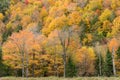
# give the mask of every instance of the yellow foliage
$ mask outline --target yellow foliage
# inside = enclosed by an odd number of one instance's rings
[[[0,14],[0,20],[3,20],[4,18],[4,16],[1,12]]]
[[[0,35],[0,44],[2,41],[2,35]]]
[[[105,20],[103,23],[103,27],[99,29],[100,32],[104,31],[107,32],[107,37],[110,37],[111,35],[110,31],[111,33],[112,24],[109,20]]]
[[[26,6],[24,10],[23,8],[23,14],[26,14],[30,16],[31,14],[32,16],[32,14],[37,7],[32,5],[28,5],[27,8]]]
[[[79,25],[81,20],[81,17],[79,12],[75,11],[73,12],[69,15],[69,25]]]
[[[3,21],[0,21],[0,35],[2,35],[2,34],[5,30],[6,25],[5,25]]]
[[[43,32],[48,34],[55,29],[60,29],[68,25],[68,18],[64,15],[60,17],[58,17],[53,20],[52,21],[49,25],[47,30],[44,29]],[[46,33],[46,31],[47,31],[47,32]]]
[[[59,6],[63,5],[63,2],[59,0],[57,2],[56,0],[55,6]]]
[[[103,30],[110,29],[111,25],[110,21],[107,20],[103,22]]]
[[[87,41],[87,38],[84,38],[82,42],[83,44],[84,46]]]
[[[49,25],[52,21],[54,18],[50,16],[48,16],[45,22],[45,24],[43,28],[45,27],[45,28],[49,26]]]
[[[25,17],[22,17],[21,23],[23,27],[26,27],[31,21],[31,17],[27,15],[23,16]]]
[[[102,0],[90,0],[89,4],[86,6],[85,10],[90,10],[101,9],[102,7]]]
[[[10,21],[6,26],[7,30],[8,29],[12,27],[12,23]]]
[[[42,6],[42,2],[38,0],[29,0],[29,4],[37,5]]]
[[[48,15],[48,13],[46,9],[44,8],[42,8],[40,14],[40,16],[44,17]]]
[[[33,22],[29,24],[28,24],[26,28],[28,29],[35,28],[37,27],[37,23]]]
[[[118,17],[116,17],[113,22],[112,30],[111,34],[114,35],[116,35],[120,30],[119,31],[120,27],[120,16]]]
[[[80,49],[77,50],[76,55],[75,55],[76,57],[75,57],[76,64],[79,66],[79,69],[80,71],[78,71],[79,72],[79,74],[83,74],[84,73],[84,69],[86,69],[87,73],[94,74],[94,60],[95,60],[95,54],[93,48],[90,47],[86,47],[86,46],[83,47]],[[81,68],[81,66],[83,67]],[[89,67],[88,67],[89,66]],[[87,68],[87,69],[86,68]]]
[[[82,59],[86,58],[84,57],[89,57],[87,58],[93,61],[95,58],[95,54],[93,48],[89,47],[88,48],[85,46],[83,47],[82,48],[77,50],[76,54],[76,58],[75,58],[77,62],[82,62]]]
[[[52,6],[54,6],[55,2],[55,0],[48,0],[49,4]]]
[[[89,42],[93,40],[93,38],[92,34],[87,34],[88,43]]]
[[[89,47],[88,50],[89,53],[92,60],[95,60],[95,56],[96,56],[94,51],[93,48]]]
[[[49,30],[51,29],[45,28],[43,30],[42,28],[42,33],[47,36],[51,31]]]
[[[101,41],[101,43],[106,43],[106,39],[109,35],[110,36],[112,37],[120,32],[120,15],[119,17],[120,9],[119,11],[120,4],[120,0],[11,0],[10,6],[9,6],[8,10],[6,10],[4,15],[0,12],[0,21],[3,23],[0,23],[0,43],[5,39],[1,37],[8,36],[12,31],[11,37],[7,39],[7,41],[2,45],[3,57],[4,63],[8,65],[14,69],[21,69],[21,62],[20,49],[16,48],[19,46],[15,45],[16,42],[20,47],[23,46],[22,49],[24,48],[25,57],[29,57],[29,64],[28,64],[30,76],[32,75],[33,65],[34,63],[35,67],[35,76],[41,76],[41,74],[45,73],[45,75],[53,75],[55,71],[54,72],[55,68],[52,66],[54,66],[58,65],[56,70],[58,70],[58,74],[60,77],[62,72],[63,74],[63,69],[62,56],[61,56],[63,49],[62,47],[65,46],[67,57],[68,60],[68,55],[73,55],[71,56],[75,59],[74,61],[76,62],[76,66],[80,68],[78,72],[78,74],[83,72],[86,71],[85,77],[87,75],[92,75],[90,74],[95,72],[94,68],[95,54],[93,47],[88,47],[85,45],[91,45],[93,40],[97,41],[95,40]],[[112,39],[109,43],[108,45],[110,50],[114,47],[116,52],[118,45],[118,43],[116,39]],[[65,29],[63,28],[66,27],[73,32],[70,32],[70,41],[69,46],[67,47],[68,42],[66,38],[68,38],[69,36],[67,32],[67,31],[62,33],[61,29]],[[107,48],[102,45],[99,50],[98,52],[106,53]],[[19,30],[21,31],[15,33],[15,31],[19,31],[17,30],[21,28],[22,25],[22,30]],[[58,36],[58,31],[61,31],[60,36]],[[61,37],[62,38],[61,42],[63,43],[61,47],[60,38]],[[1,21],[4,20],[4,16],[5,14],[5,21]],[[12,30],[8,31],[10,27]],[[12,38],[14,40],[9,40]],[[35,60],[32,58],[35,57]],[[30,30],[30,34],[28,33]],[[8,19],[6,19],[7,16]],[[28,55],[25,54],[28,53]],[[37,31],[40,30],[39,32]]]
[[[106,19],[107,21],[110,16],[112,12],[110,11],[112,10],[106,9],[105,9],[101,15],[100,17],[99,15],[99,20],[102,22],[104,22]]]
[[[117,5],[116,6],[116,2],[117,1],[113,0],[112,1],[111,7],[114,9],[116,9]]]
[[[57,7],[51,7],[49,11],[49,15],[52,17],[55,17],[55,14],[57,10]]]
[[[118,0],[111,0],[111,6],[113,10],[118,9],[116,8],[120,7],[120,1]]]

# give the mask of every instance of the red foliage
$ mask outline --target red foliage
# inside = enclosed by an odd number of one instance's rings
[[[41,8],[46,9],[46,7],[44,6]]]
[[[28,4],[30,2],[27,0],[25,0],[25,4]]]
[[[98,8],[95,12],[96,15],[100,15],[100,10]]]

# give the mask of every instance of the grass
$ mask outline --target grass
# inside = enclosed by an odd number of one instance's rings
[[[71,78],[65,78],[51,77],[46,77],[34,78],[30,77],[32,78],[28,78],[14,77],[1,77],[0,80],[120,80],[120,77],[85,77]]]
[[[71,78],[65,78],[51,77],[47,77],[33,78],[28,78],[14,77],[1,77],[0,80],[120,80],[120,77],[85,77]]]

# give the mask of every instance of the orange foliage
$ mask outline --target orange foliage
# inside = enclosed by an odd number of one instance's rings
[[[118,42],[116,38],[113,38],[113,40],[112,38],[108,44],[109,49],[112,53],[113,48],[116,52],[119,46]]]

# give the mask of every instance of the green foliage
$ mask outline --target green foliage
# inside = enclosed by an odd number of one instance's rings
[[[116,16],[114,11],[112,11],[111,16],[110,14],[109,20],[112,22],[115,18]]]
[[[0,63],[2,63],[2,48],[0,46]]]
[[[117,59],[120,59],[120,47],[119,47],[116,53],[117,55]]]
[[[0,13],[6,14],[5,13],[5,11],[9,8],[9,4],[10,0],[0,0]]]
[[[69,57],[68,59],[66,71],[66,76],[69,77],[75,77],[77,73],[77,69],[74,62],[73,63],[72,57]]]
[[[4,76],[8,76],[8,74],[6,74],[10,71],[7,70],[7,66],[3,64],[2,60],[3,62],[2,55],[2,48],[0,46],[0,77]]]
[[[96,72],[95,73],[97,77],[98,75],[101,76],[103,76],[104,72],[104,62],[103,58],[101,54],[97,54],[96,56],[95,65]],[[101,75],[100,74],[100,66],[101,68]]]
[[[11,35],[13,30],[10,28],[6,30],[2,35],[2,42],[5,42],[10,35]]]
[[[88,10],[92,10],[95,11],[97,9],[102,9],[102,7],[101,0],[90,0],[88,6],[87,4]]]
[[[116,60],[115,58],[116,62],[115,64],[116,66],[117,75],[120,75],[120,47],[119,47],[116,53]]]
[[[113,68],[112,59],[112,55],[108,49],[105,59],[104,71],[106,76],[112,76],[113,74]]]
[[[92,17],[94,18],[90,21],[91,25],[94,25],[98,20],[98,16],[96,15]]]
[[[3,66],[4,68],[2,61],[2,50],[0,46],[0,77],[4,75]]]
[[[20,25],[18,25],[16,29],[15,28],[14,32],[20,32],[18,31],[22,30],[22,26]]]
[[[14,30],[11,28],[9,28],[3,33],[2,38],[2,42],[4,42],[9,38],[7,37],[11,36],[12,32],[20,32],[18,31],[22,30],[22,26],[18,25]]]
[[[41,31],[43,27],[43,23],[41,21],[40,23],[39,21],[38,26],[37,32],[41,32]]]

